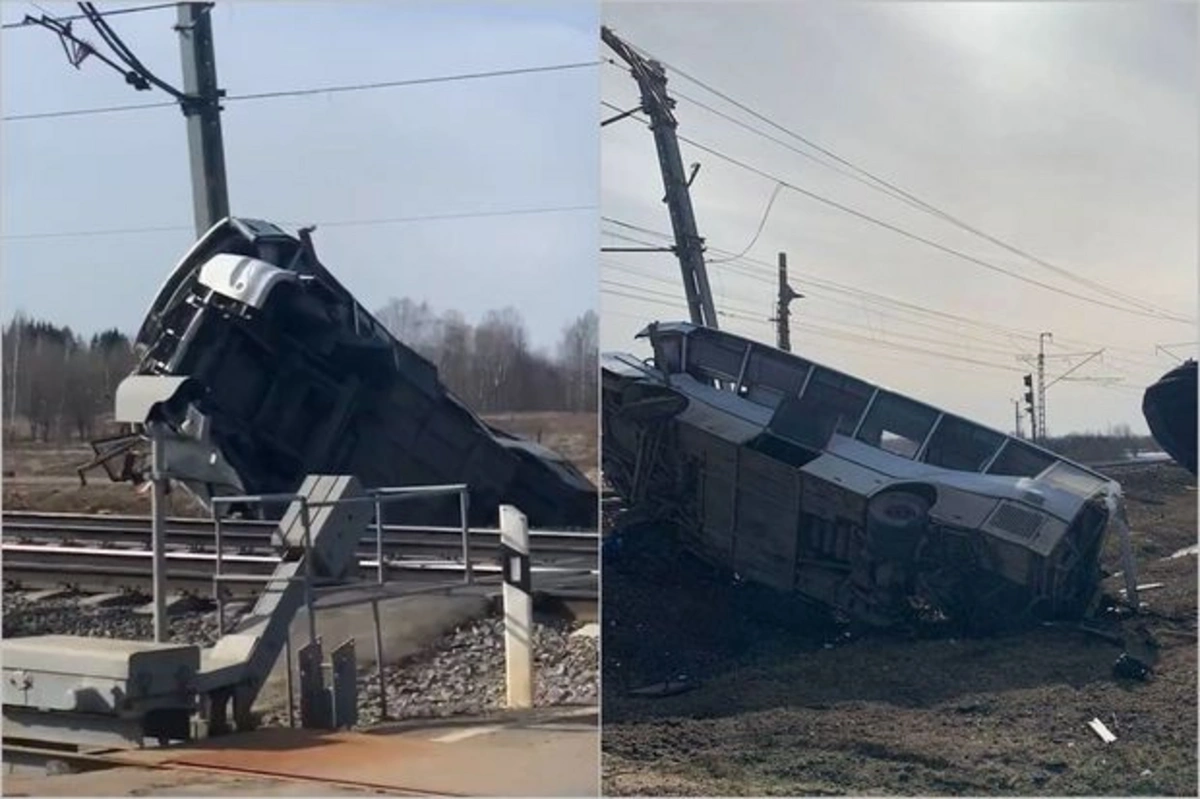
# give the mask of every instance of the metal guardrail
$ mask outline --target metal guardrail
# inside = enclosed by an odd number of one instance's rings
[[[18,582],[31,578],[40,584],[54,585],[75,584],[97,588],[140,588],[149,586],[151,553],[147,550],[137,550],[4,542],[1,548],[5,581]],[[174,551],[166,553],[169,583],[177,590],[193,591],[211,585],[216,566],[216,554]],[[462,577],[464,570],[462,563],[440,559],[399,561],[385,558],[383,565],[385,575],[408,582],[438,581],[443,582]],[[225,564],[236,566],[244,574],[270,576],[281,559],[273,555],[227,555],[222,558]],[[533,566],[533,574],[547,576],[591,573],[595,571],[595,562],[581,558],[578,563]],[[499,574],[500,566],[489,559],[475,559],[472,564],[473,573],[486,575]],[[373,558],[359,558],[359,570],[377,570],[378,564]]]
[[[125,515],[106,515],[5,511],[0,522],[0,530],[5,541],[28,542],[32,541],[53,542],[86,541],[111,546],[150,546],[151,522],[148,517]],[[392,558],[421,557],[452,557],[460,551],[461,528],[399,525],[383,525],[382,543],[385,556]],[[597,533],[571,530],[530,530],[531,550],[538,561],[584,558],[595,555],[598,544]],[[271,550],[271,536],[277,526],[275,522],[251,520],[224,520],[222,524],[223,544],[243,550]],[[202,551],[216,545],[212,519],[173,517],[165,521],[167,544]],[[468,530],[472,549],[494,550],[499,545],[500,531],[494,528],[472,528]],[[363,537],[363,544],[375,545],[375,533]]]

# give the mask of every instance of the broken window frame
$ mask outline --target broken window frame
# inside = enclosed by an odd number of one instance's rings
[[[996,476],[1009,477],[1024,477],[1037,480],[1056,464],[1064,460],[1059,456],[1023,441],[1008,436],[1004,445],[993,460],[989,463],[983,473]],[[1013,448],[1017,448],[1041,458],[1047,458],[1050,462],[1034,474],[1024,473],[999,473],[992,471],[993,466]]]
[[[667,333],[654,343],[655,359],[656,367],[661,369],[668,374],[679,374],[684,372],[686,368],[686,347],[687,337],[680,333]],[[675,355],[668,350],[677,346],[677,359],[673,362],[666,356]]]
[[[720,388],[734,386],[738,376],[737,368],[727,370],[715,362],[717,358],[708,356],[733,355],[734,351],[723,345],[727,343],[718,335],[709,337],[713,331],[703,329],[692,332],[690,336],[685,336],[684,371],[700,382]],[[699,353],[700,346],[708,346],[713,349],[713,353]],[[736,351],[739,367],[744,357],[744,351],[740,349]],[[687,341],[694,335],[700,336],[696,341]]]
[[[867,382],[809,361],[809,368],[799,392],[788,399],[794,399],[797,405],[811,397],[816,376],[819,371],[834,381],[824,380],[825,385],[831,387],[843,402],[847,396],[858,400],[858,389],[866,389],[873,392],[879,390]],[[776,436],[799,445],[822,451],[828,447],[828,437],[821,441],[817,441],[808,436],[795,434],[799,432],[812,432],[812,429],[820,429],[819,425],[814,422],[811,429],[795,429],[781,428],[777,425],[779,406],[767,427]],[[851,435],[861,421],[862,417],[870,403],[873,394],[866,394],[862,399],[861,409],[853,419],[843,412],[847,408],[837,408],[838,402],[823,404],[831,404],[836,416],[831,434]]]
[[[945,413],[936,408],[899,393],[882,389],[877,387],[860,418],[853,435],[854,439],[869,446],[908,460],[918,460]],[[926,414],[929,418],[928,422],[922,423],[923,431],[920,437],[912,436],[898,429],[897,421],[905,424],[918,419],[915,415],[910,418],[902,418],[896,415],[897,411],[903,415],[912,412]],[[885,417],[879,425],[880,439],[878,443],[862,438],[868,422],[877,411],[881,415],[892,413],[890,421]],[[884,436],[888,433],[915,445],[910,455],[884,446]],[[893,403],[897,408],[886,408],[883,403]]]
[[[941,412],[935,425],[923,445],[915,460],[940,468],[971,473],[983,473],[986,469],[998,456],[1006,444],[1009,437],[1004,434],[973,422],[957,415]],[[937,463],[932,463],[927,460],[929,450],[935,438],[946,423],[953,424],[960,424],[979,432],[994,436],[998,439],[998,443],[993,447],[974,469],[961,469]]]
[[[775,410],[787,398],[800,397],[810,378],[815,365],[806,359],[790,355],[790,360],[796,360],[795,368],[790,368],[785,359],[779,358],[771,349],[751,344],[745,349],[735,389],[738,396],[763,407]],[[768,379],[749,380],[752,371],[766,372],[765,365],[772,365],[777,372]],[[782,374],[789,376],[785,382],[772,379]],[[754,395],[756,388],[759,393]]]

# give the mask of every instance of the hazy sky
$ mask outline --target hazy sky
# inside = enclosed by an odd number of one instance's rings
[[[632,44],[964,221],[1061,268],[1194,320],[1197,294],[1197,20],[1195,3],[611,3],[601,15]],[[708,267],[723,328],[772,343],[776,253],[787,251],[794,285],[808,297],[793,303],[793,347],[799,353],[1010,431],[1024,367],[1017,356],[1036,353],[1038,332],[1053,332],[1047,374],[1052,378],[1083,360],[1058,356],[1109,348],[1071,376],[1123,378],[1120,386],[1064,381],[1048,389],[1050,434],[1127,423],[1142,432],[1141,391],[1175,363],[1155,346],[1197,340],[1196,326],[1129,314],[1050,292],[948,255],[785,189],[778,196],[749,258]],[[1029,278],[1123,305],[740,128],[681,97],[676,110],[681,134],[796,185]],[[678,267],[670,254],[603,254],[602,345],[634,352],[633,333],[651,319],[686,318]],[[703,163],[692,190],[699,226],[714,259],[744,250],[762,218],[775,183],[683,143],[684,163]],[[605,216],[657,231],[670,231],[650,131],[629,119],[602,129],[602,206]],[[624,109],[637,104],[636,86],[628,75],[606,64],[601,79],[603,97]],[[746,122],[765,125],[668,69],[671,89]],[[652,241],[656,237],[605,222],[602,229]],[[932,316],[896,306],[896,301],[961,317]],[[603,245],[639,246],[603,233]],[[772,136],[817,155],[778,129]]]
[[[287,223],[317,223],[316,244],[323,261],[371,309],[404,295],[478,319],[486,310],[512,304],[522,311],[535,345],[552,347],[566,323],[597,303],[596,273],[598,173],[597,66],[558,72],[348,93],[226,103],[223,126],[232,213]],[[18,309],[90,332],[110,325],[134,331],[163,278],[193,241],[191,195],[184,119],[176,107],[122,113],[3,122],[1,192],[3,316]],[[212,13],[219,83],[230,95],[591,61],[597,54],[598,7],[591,3],[242,2],[219,3]],[[135,92],[112,70],[91,59],[72,70],[52,32],[21,27],[0,37],[0,98],[5,116],[168,100],[161,91]],[[177,86],[182,78],[174,9],[110,17],[110,23],[150,69]],[[578,206],[583,210],[412,223],[320,227],[323,222]],[[0,13],[6,23],[39,12],[29,3],[3,2]],[[57,234],[170,226],[169,231],[83,236]],[[77,14],[74,4],[40,3],[54,13]],[[74,30],[99,43],[85,20]],[[128,5],[99,3],[100,10]]]

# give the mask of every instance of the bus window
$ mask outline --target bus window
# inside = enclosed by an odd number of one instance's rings
[[[880,391],[867,414],[857,437],[861,441],[908,458],[914,458],[939,415],[937,410],[901,396]]]
[[[656,367],[669,374],[674,374],[682,371],[682,352],[683,338],[681,334],[672,334],[660,337],[656,343],[656,350],[655,363]]]
[[[794,396],[798,394],[810,367],[808,363],[801,360],[780,356],[767,350],[755,347],[751,350],[742,382],[742,395],[757,404],[772,408],[776,408],[785,396]]]
[[[1003,451],[987,470],[986,474],[1023,477],[1035,477],[1056,461],[1054,457],[1017,440],[1010,438]]]
[[[696,330],[689,336],[687,344],[687,371],[703,383],[718,380],[733,384],[737,379],[747,344],[709,335],[703,330]]]
[[[815,449],[823,448],[833,433],[852,434],[873,391],[873,387],[867,383],[814,366],[813,375],[800,398],[788,396],[780,404],[768,427],[773,434]]]
[[[944,468],[972,472],[979,472],[1003,442],[1005,437],[1001,434],[952,416],[944,416],[931,437],[923,459],[927,463]]]

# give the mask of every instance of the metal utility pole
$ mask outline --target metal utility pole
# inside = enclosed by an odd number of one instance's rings
[[[602,40],[628,65],[640,89],[642,109],[650,119],[650,126],[654,136],[665,192],[664,200],[668,206],[675,240],[674,250],[680,263],[686,298],[691,320],[695,324],[717,329],[718,323],[705,264],[703,239],[698,233],[689,190],[690,180],[685,171],[676,134],[677,121],[672,111],[675,104],[666,91],[667,78],[661,63],[643,57],[606,27],[602,27]]]
[[[1045,378],[1045,342],[1048,340],[1052,341],[1052,333],[1043,331],[1039,336],[1039,352],[1037,362],[1037,413],[1034,439],[1039,443],[1044,443],[1047,435],[1046,426],[1046,404],[1045,393],[1046,389]]]
[[[224,93],[218,88],[209,3],[184,3],[179,6],[177,31],[180,37],[184,98],[179,101],[186,119],[196,234],[198,238],[216,223],[229,215],[229,206],[220,115],[220,98]]]
[[[1024,438],[1022,429],[1021,416],[1020,400],[1014,398],[1014,431],[1017,438]]]
[[[789,305],[792,300],[804,297],[790,286],[787,279],[787,262],[786,253],[780,252],[778,256],[778,264],[779,276],[776,315],[774,319],[777,327],[777,347],[784,351],[791,352],[790,333],[790,314]]]

